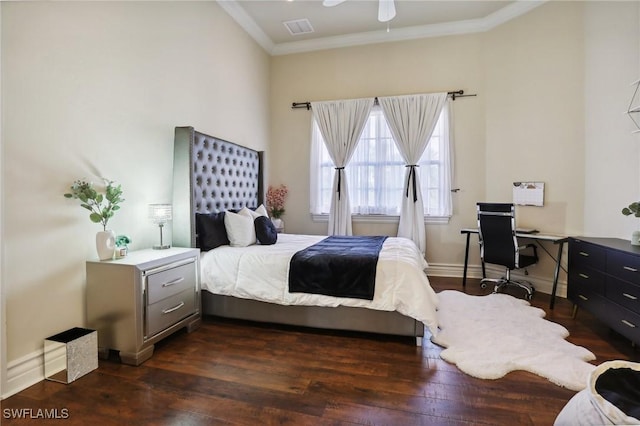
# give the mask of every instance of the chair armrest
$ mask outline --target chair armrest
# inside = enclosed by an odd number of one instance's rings
[[[528,248],[532,248],[533,250],[533,254],[536,258],[538,257],[537,252],[537,245],[532,243],[530,243],[519,247],[519,250],[523,250]]]

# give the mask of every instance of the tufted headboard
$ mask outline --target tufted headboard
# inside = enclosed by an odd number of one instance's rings
[[[245,206],[254,208],[263,203],[264,196],[263,179],[263,152],[254,150],[195,131],[193,127],[176,127],[174,144],[173,185],[173,245],[180,247],[197,247],[195,227],[195,213],[213,213],[231,209],[239,209]]]

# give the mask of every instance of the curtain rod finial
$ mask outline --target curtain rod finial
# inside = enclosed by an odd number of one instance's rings
[[[294,102],[291,104],[291,108],[294,109],[305,108],[308,110],[312,109],[311,108],[311,103],[309,102]]]

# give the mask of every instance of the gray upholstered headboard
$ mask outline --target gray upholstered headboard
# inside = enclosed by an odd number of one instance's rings
[[[173,245],[181,247],[196,247],[195,213],[212,213],[232,209],[239,209],[245,206],[256,208],[264,201],[263,177],[263,152],[254,150],[211,136],[195,131],[193,127],[176,127],[174,144],[173,185]]]

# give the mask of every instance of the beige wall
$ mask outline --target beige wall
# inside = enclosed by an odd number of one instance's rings
[[[485,33],[364,46],[277,57],[272,59],[272,170],[271,179],[276,183],[287,183],[291,188],[285,219],[289,232],[326,233],[326,223],[313,223],[308,213],[308,186],[310,111],[289,109],[292,101],[322,100],[464,89],[466,93],[478,93],[477,97],[464,98],[454,101],[455,125],[455,186],[462,190],[454,196],[454,215],[448,225],[427,225],[427,261],[444,272],[454,266],[459,274],[464,250],[460,228],[474,225],[476,200],[511,201],[511,182],[523,180],[540,180],[546,183],[546,206],[519,208],[518,214],[522,225],[534,225],[551,232],[580,232],[583,226],[584,136],[584,109],[583,78],[584,72],[583,3],[553,3],[542,6],[523,16]],[[398,225],[358,224],[354,225],[354,233],[395,233]],[[532,269],[532,273],[548,277],[551,261]],[[478,264],[477,250],[472,250],[472,262]]]
[[[633,231],[640,228],[640,224],[636,218],[623,216],[620,210],[632,202],[640,199],[640,133],[632,134],[632,130],[637,130],[632,121],[625,113],[633,94],[633,88],[629,85],[640,78],[640,2],[588,2],[585,11],[585,25],[584,29],[585,45],[585,172],[584,234],[592,236],[608,236],[629,239]]]
[[[552,2],[538,8],[521,17],[484,34],[484,54],[486,81],[486,150],[483,163],[486,169],[485,198],[489,201],[507,201],[512,199],[512,181],[541,181],[545,183],[544,207],[517,206],[516,213],[519,226],[535,227],[550,233],[580,235],[583,229],[584,181],[584,124],[584,47],[583,16],[584,2]],[[528,269],[532,276],[552,277],[553,260],[541,252],[540,263]],[[556,247],[547,243],[546,248],[556,254]]]
[[[541,181],[545,183],[545,204],[543,208],[524,206],[517,207],[518,220],[521,225],[539,227],[550,232],[575,234],[583,229],[584,131],[584,83],[583,3],[555,2],[533,10],[524,17],[507,23],[485,34],[486,100],[487,104],[486,127],[487,150],[485,154],[486,180],[486,199],[492,201],[509,200],[512,196],[512,181]]]
[[[175,126],[191,125],[204,132],[261,150],[267,149],[269,133],[269,56],[214,2],[2,2],[2,104],[5,165],[2,177],[4,188],[4,286],[7,299],[7,358],[9,367],[42,349],[43,338],[74,326],[84,326],[85,259],[95,256],[95,234],[101,226],[91,223],[79,204],[61,196],[75,179],[85,177],[98,182],[101,175],[123,184],[125,203],[108,225],[118,233],[127,233],[133,240],[132,249],[147,248],[156,242],[158,229],[146,219],[147,204],[171,200],[173,133]]]

